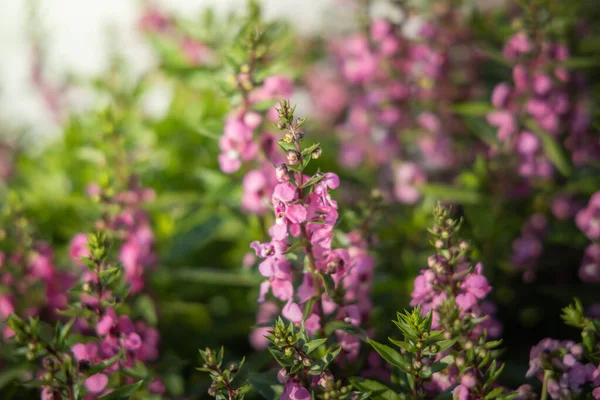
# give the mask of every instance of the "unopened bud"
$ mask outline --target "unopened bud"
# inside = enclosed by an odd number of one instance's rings
[[[317,147],[311,154],[312,159],[317,159],[321,156],[322,152],[322,149],[319,147]]]
[[[444,244],[442,240],[437,240],[435,243],[435,247],[439,249],[443,248],[444,246]]]
[[[290,132],[286,133],[283,139],[284,142],[290,144],[294,141],[294,137]],[[285,129],[285,124],[284,127]]]
[[[302,362],[305,367],[310,367],[312,363],[310,359],[308,358],[304,358]]]
[[[228,369],[233,373],[237,372],[238,370],[238,365],[234,363],[233,363],[229,365]]]
[[[420,370],[422,368],[422,364],[421,361],[417,360],[415,360],[412,365],[415,370]]]
[[[300,155],[297,151],[293,150],[288,150],[286,154],[287,158],[289,164],[294,165],[298,163],[300,159]]]
[[[277,124],[277,128],[281,130],[287,129],[286,128],[286,124],[282,122],[278,122]]]
[[[292,356],[293,352],[291,348],[289,348],[289,347],[285,349],[284,353],[286,357],[288,357]]]

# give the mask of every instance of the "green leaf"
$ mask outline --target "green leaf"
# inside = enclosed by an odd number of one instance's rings
[[[559,64],[570,69],[578,69],[591,68],[600,66],[600,58],[594,58],[574,57],[570,57],[569,59],[564,61]]]
[[[440,201],[464,204],[478,204],[481,200],[481,195],[477,192],[470,189],[460,188],[448,185],[440,184],[425,184],[423,185],[418,185],[417,188],[422,193],[427,196]]]
[[[132,398],[135,393],[142,385],[144,381],[142,380],[137,382],[129,385],[122,386],[115,390],[110,393],[98,398],[98,400],[127,400]]]
[[[441,371],[446,368],[449,364],[442,362],[436,362],[432,365],[431,370],[431,374]]]
[[[318,144],[313,144],[313,145],[307,148],[303,149],[301,153],[303,157],[307,156],[310,157],[311,153],[318,147],[320,146],[320,143],[316,143]]]
[[[327,342],[327,338],[321,338],[323,339],[318,339],[312,340],[304,344],[302,348],[305,353],[308,354],[312,353],[315,350],[322,345]]]
[[[313,185],[317,183],[325,177],[325,174],[321,173],[316,173],[318,174],[313,175],[309,180],[302,185],[302,188],[305,188]]]
[[[438,353],[446,350],[453,346],[456,342],[458,338],[452,338],[454,339],[442,340],[436,343],[437,346],[439,346],[439,350]]]
[[[406,373],[410,373],[410,366],[408,362],[396,351],[388,346],[377,342],[367,338],[367,341],[386,361],[395,366]]]
[[[86,372],[87,376],[90,376],[103,371],[122,358],[122,353],[121,353],[116,354],[116,355],[97,364],[92,365]]]
[[[76,320],[76,318],[72,318],[61,328],[57,338],[57,342],[58,346],[62,346],[63,345],[73,326]]]
[[[525,125],[541,139],[545,154],[561,174],[565,176],[569,176],[571,172],[571,165],[561,145],[551,136],[543,130],[532,120],[528,120]]]
[[[228,272],[211,268],[202,267],[200,268],[180,268],[173,271],[168,276],[164,275],[166,279],[172,279],[176,281],[184,281],[188,283],[196,283],[209,286],[216,285],[222,286],[245,287],[256,287],[262,280],[262,278],[256,275],[249,275],[241,274],[238,272]]]
[[[365,331],[359,327],[340,321],[330,321],[326,326],[325,331],[328,336],[336,330],[341,330],[347,333],[349,333],[359,338],[363,341],[367,341],[367,335]]]
[[[28,369],[27,365],[21,365],[11,368],[7,368],[0,372],[0,390],[14,380],[27,376]]]
[[[333,279],[330,275],[322,274],[319,273],[318,275],[321,279],[324,285],[325,291],[330,297],[333,297],[335,289],[335,283]]]
[[[467,103],[463,103],[455,104],[453,108],[454,112],[461,115],[474,116],[484,116],[495,109],[487,102],[469,102]]]
[[[322,373],[341,351],[341,346],[338,346],[337,348],[329,352],[323,357],[319,360],[310,368],[309,373],[311,375],[318,375]]]
[[[135,300],[134,307],[137,312],[144,318],[149,325],[153,326],[157,324],[158,320],[155,305],[153,300],[147,295],[142,295]]]
[[[304,305],[303,316],[303,321],[304,321],[308,318],[312,311],[313,307],[314,304],[317,299],[317,297],[316,296],[312,296]]]
[[[397,340],[390,338],[388,338],[389,341],[395,345],[410,352],[415,352],[417,351],[416,347],[406,342]]]
[[[502,394],[504,389],[500,387],[498,387],[489,392],[485,397],[485,399],[496,399]]]
[[[268,400],[278,400],[283,393],[283,385],[280,384],[277,379],[277,372],[272,372],[270,373],[266,373],[250,375],[249,379],[254,389],[264,398]]]
[[[148,376],[148,370],[144,363],[139,361],[136,361],[135,365],[133,367],[129,368],[123,368],[122,370],[124,374],[131,377],[135,379],[142,380],[147,378]]]
[[[359,377],[350,377],[349,380],[353,387],[362,392],[372,392],[371,398],[374,400],[401,400],[400,396],[391,389],[385,385],[381,383],[371,380]]]
[[[286,250],[286,251],[282,253],[286,255],[292,253],[293,253],[303,248],[304,247],[304,243],[303,240],[298,240],[295,242],[289,247]]]

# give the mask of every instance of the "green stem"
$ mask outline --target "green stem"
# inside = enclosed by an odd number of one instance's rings
[[[547,400],[548,392],[547,390],[548,382],[549,379],[551,374],[551,371],[547,370],[545,370],[544,374],[542,391],[540,400]]]

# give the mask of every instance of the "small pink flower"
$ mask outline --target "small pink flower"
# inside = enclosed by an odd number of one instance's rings
[[[98,373],[89,377],[85,381],[85,386],[88,391],[94,394],[102,393],[106,387],[108,383],[108,376],[102,373]]]

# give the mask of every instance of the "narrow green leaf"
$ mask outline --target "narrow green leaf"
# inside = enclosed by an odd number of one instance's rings
[[[402,398],[391,389],[385,385],[381,383],[372,380],[359,377],[350,377],[349,380],[353,387],[362,392],[371,392],[372,394],[371,398],[374,400],[399,400]]]
[[[318,375],[325,371],[327,367],[335,358],[339,354],[341,350],[341,346],[338,346],[337,348],[329,352],[323,357],[319,360],[310,368],[309,373],[311,375]]]
[[[569,176],[571,172],[571,165],[561,145],[551,136],[543,130],[532,120],[528,120],[525,125],[541,139],[545,154],[561,174],[565,176]]]
[[[377,342],[367,338],[367,342],[387,361],[398,368],[407,373],[410,373],[410,367],[409,362],[404,359],[398,352],[386,345]]]
[[[129,385],[122,386],[115,390],[110,393],[98,398],[98,400],[128,400],[132,398],[135,393],[142,385],[144,381],[141,380],[137,382]]]
[[[304,344],[302,348],[305,353],[308,354],[312,353],[315,350],[322,345],[327,342],[327,338],[320,338],[322,339],[318,339],[312,340]]]
[[[250,375],[249,380],[253,387],[264,399],[271,400],[279,400],[279,399],[283,393],[283,385],[280,384],[277,379],[277,372],[270,372],[268,373],[256,374]]]
[[[453,111],[458,114],[462,115],[473,116],[485,116],[490,112],[494,110],[494,109],[489,102],[470,102],[466,103],[461,103],[453,105]]]

